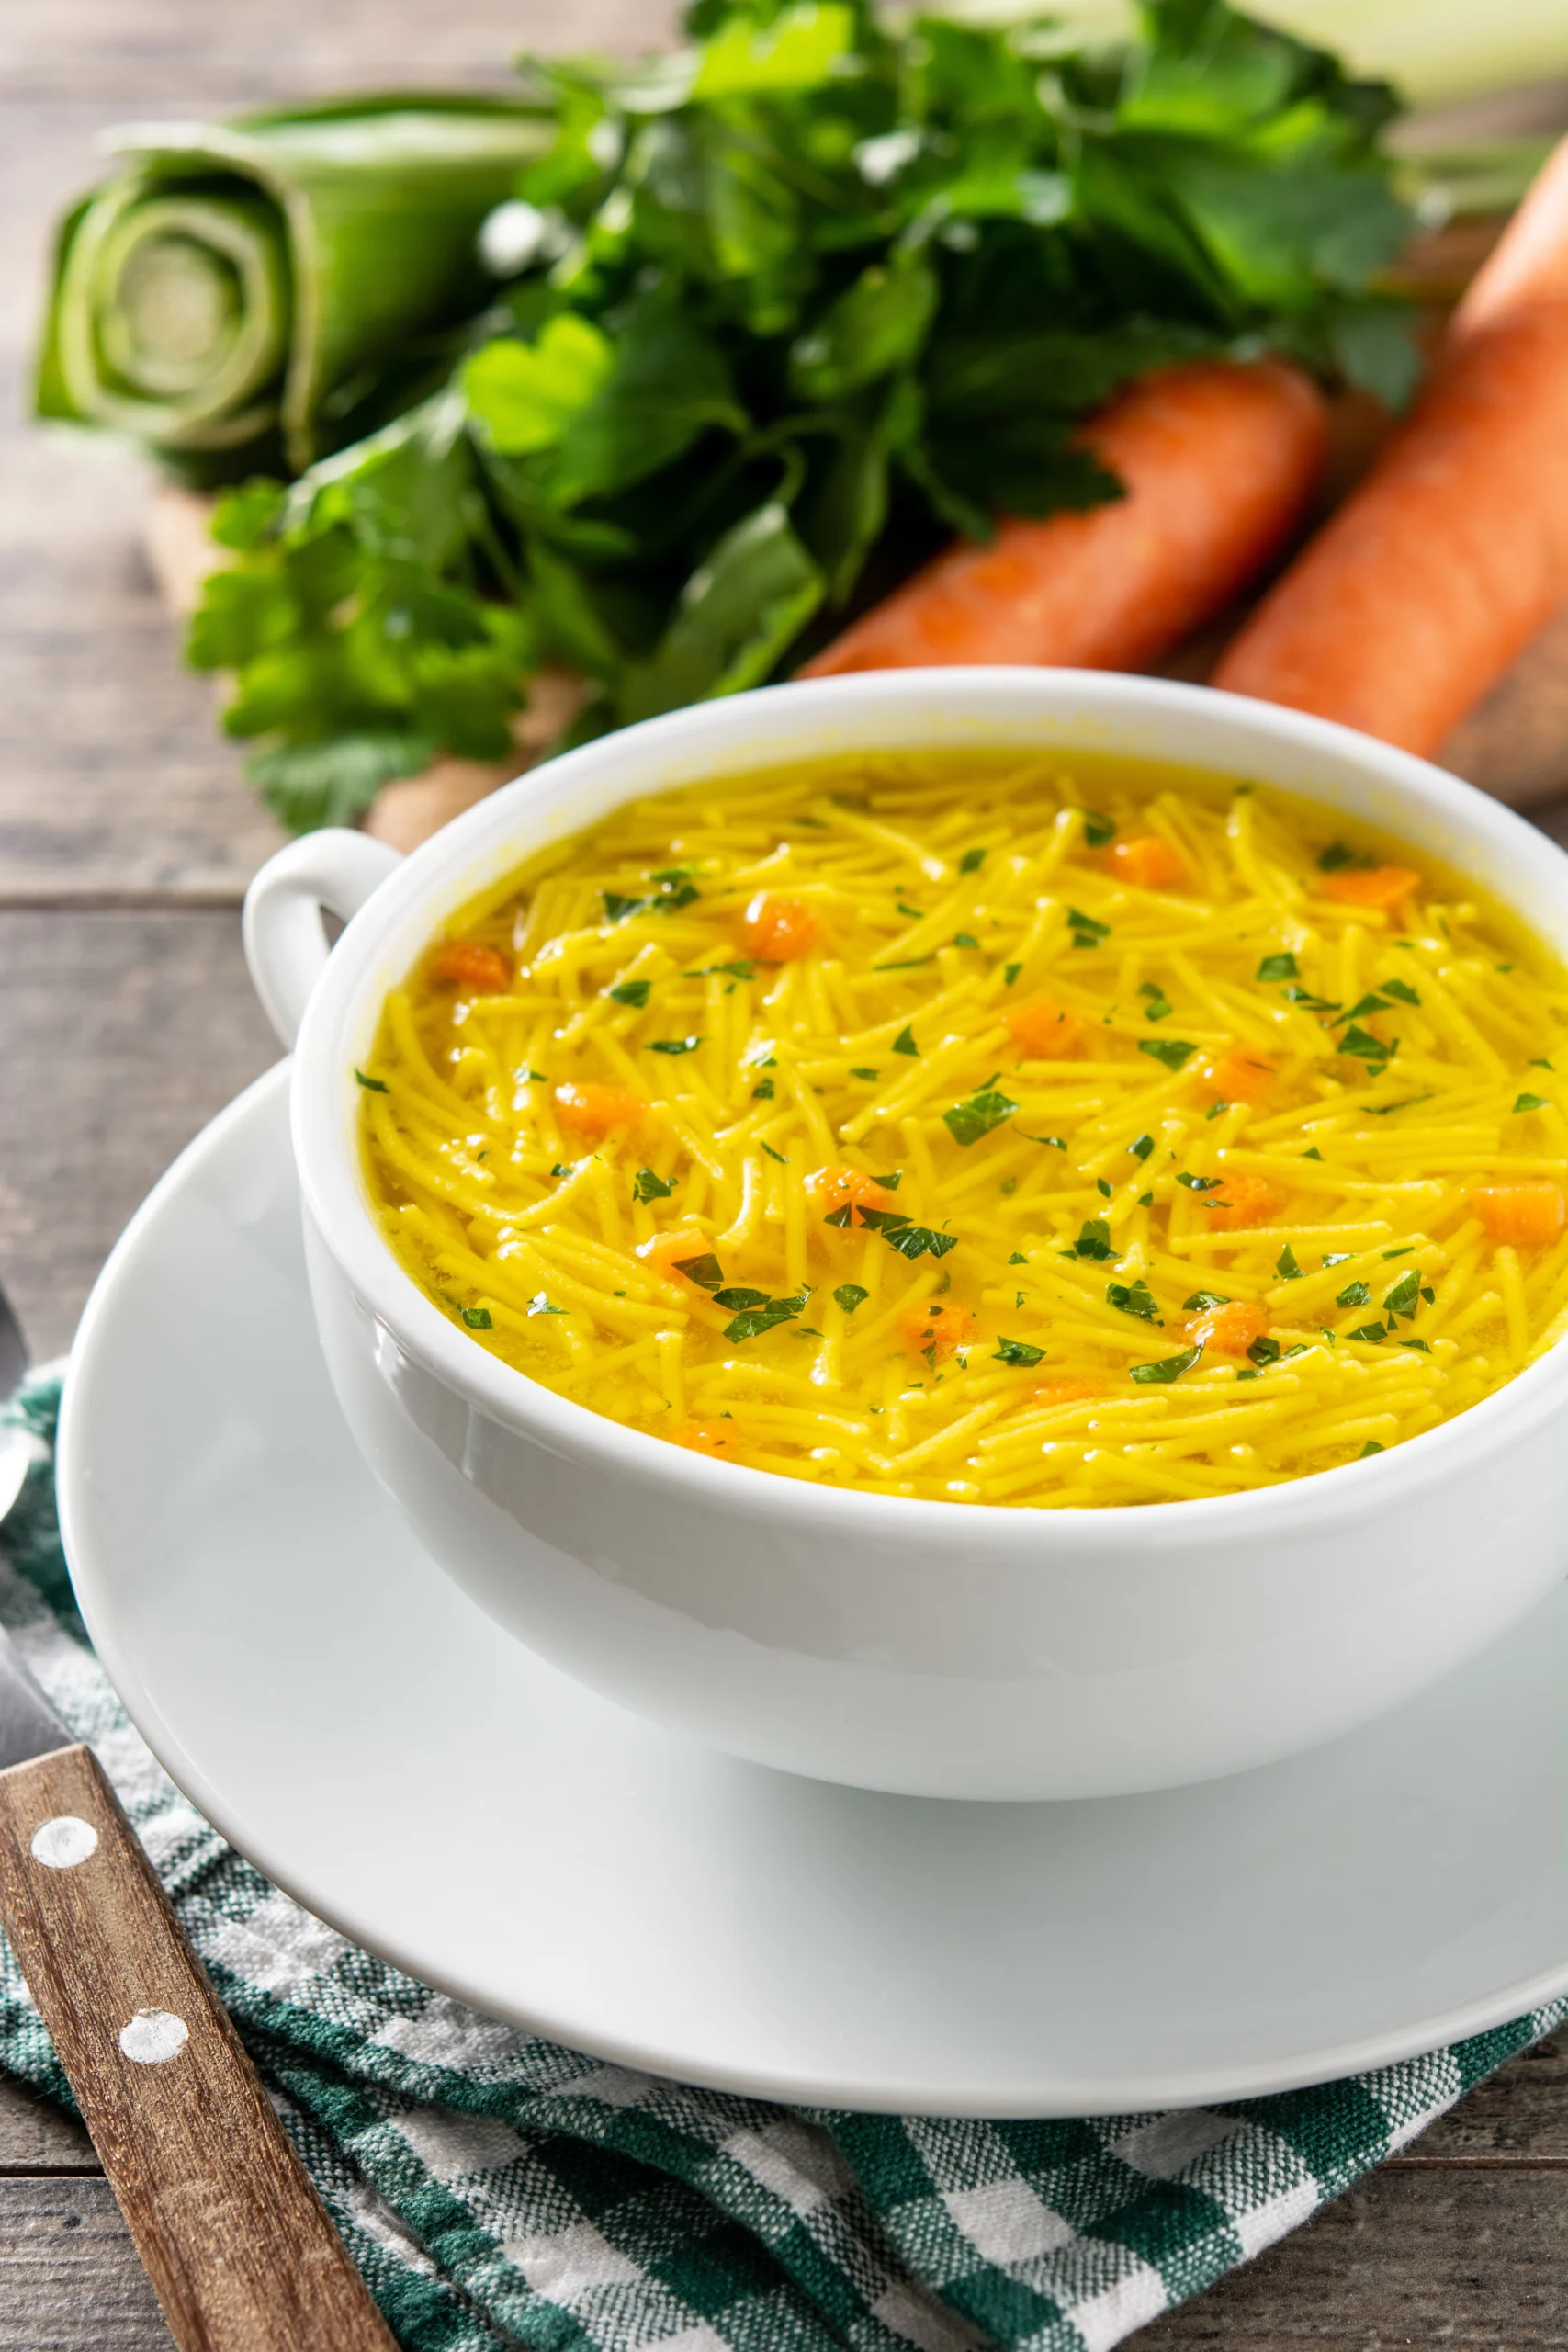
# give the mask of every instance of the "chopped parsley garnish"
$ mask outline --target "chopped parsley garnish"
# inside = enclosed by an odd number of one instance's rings
[[[1384,1295],[1382,1303],[1385,1311],[1412,1317],[1416,1310],[1421,1287],[1419,1269],[1413,1267],[1405,1271]]]
[[[1386,1045],[1359,1026],[1353,1023],[1340,1040],[1337,1050],[1344,1056],[1360,1058],[1382,1067],[1397,1052],[1398,1041]]]
[[[1130,1285],[1112,1283],[1107,1286],[1106,1300],[1111,1307],[1145,1321],[1158,1324],[1164,1322],[1157,1310],[1157,1303],[1143,1280],[1139,1279]]]
[[[1017,1128],[1013,1131],[1022,1139],[1038,1145],[1066,1151],[1067,1148],[1066,1139],[1056,1136],[1035,1136]]]
[[[567,1310],[553,1304],[542,1290],[530,1300],[526,1311],[529,1317],[564,1315]]]
[[[682,1261],[675,1261],[675,1271],[697,1286],[708,1290],[716,1290],[722,1285],[724,1279],[722,1268],[716,1256],[711,1253],[704,1253]]]
[[[1383,1324],[1374,1322],[1352,1329],[1348,1335],[1349,1339],[1373,1344],[1381,1344],[1386,1335]]]
[[[763,1078],[752,1091],[750,1099],[754,1101],[773,1101],[776,1097],[775,1081],[771,1078]]]
[[[1196,1193],[1201,1194],[1222,1188],[1225,1180],[1219,1177],[1197,1176],[1186,1171],[1179,1171],[1176,1180],[1179,1183]]]
[[[355,1067],[355,1075],[359,1086],[365,1090],[385,1094],[390,1091],[383,1081],[367,1074]]]
[[[1010,988],[1015,983],[1022,968],[1022,964],[1015,963],[1004,966],[1004,978],[1005,985]]]
[[[1550,1107],[1547,1099],[1529,1092],[1520,1092],[1512,1108],[1516,1114],[1534,1112]]]
[[[1541,1057],[1532,1057],[1528,1066],[1542,1068],[1551,1071],[1554,1071],[1554,1065],[1548,1059]]]
[[[964,852],[959,862],[958,870],[961,874],[967,875],[978,871],[984,862],[987,853],[985,847],[972,847]]]
[[[1046,1352],[1042,1347],[1022,1341],[998,1336],[998,1349],[992,1360],[1010,1365],[1029,1368],[1038,1365]]]
[[[634,1182],[634,1197],[641,1204],[670,1197],[676,1188],[678,1179],[663,1180],[651,1169],[645,1167],[638,1170]]]
[[[701,895],[691,881],[688,869],[679,867],[657,871],[649,877],[658,887],[651,896],[629,896],[609,891],[601,892],[607,922],[615,925],[645,912],[660,911],[673,912],[697,900]]]
[[[489,1309],[483,1306],[464,1307],[459,1310],[461,1318],[465,1325],[473,1329],[490,1329],[493,1328],[492,1317]]]
[[[942,1114],[944,1123],[955,1141],[962,1146],[971,1146],[1012,1116],[1020,1107],[1016,1102],[998,1091],[983,1090],[950,1108]]]
[[[917,968],[934,961],[934,954],[929,953],[923,956],[884,964],[874,967],[878,973]]]
[[[836,1303],[845,1314],[852,1315],[870,1294],[864,1287],[854,1283],[845,1283],[836,1288],[832,1295]]]
[[[1154,1148],[1154,1138],[1151,1134],[1145,1133],[1134,1140],[1127,1148],[1129,1154],[1145,1161]]]
[[[765,1295],[745,1294],[757,1302],[737,1313],[725,1329],[723,1338],[733,1343],[739,1343],[763,1334],[799,1317],[810,1294],[808,1288],[804,1288],[791,1296],[768,1299]]]
[[[1282,951],[1269,955],[1261,960],[1256,977],[1258,982],[1280,982],[1296,978],[1299,975],[1296,958],[1293,953]]]
[[[1010,1257],[1007,1262],[1010,1266],[1029,1263],[1026,1254],[1014,1252]]]
[[[1380,991],[1386,997],[1397,1000],[1407,1004],[1419,1007],[1421,1001],[1416,989],[1400,978],[1382,981],[1378,984]]]
[[[1404,1098],[1392,1103],[1369,1107],[1371,1115],[1388,1115],[1393,1113],[1419,1104],[1433,1098],[1429,1092],[1415,1097]]]
[[[1084,1221],[1077,1238],[1066,1254],[1092,1261],[1108,1261],[1116,1254],[1111,1242],[1108,1222],[1102,1218]]]
[[[671,1057],[683,1055],[696,1050],[705,1040],[701,1035],[691,1035],[682,1038],[648,1041],[647,1050]]]
[[[1326,1253],[1322,1256],[1320,1262],[1322,1267],[1326,1270],[1348,1261],[1354,1252],[1343,1252],[1339,1253]]]
[[[911,1026],[906,1025],[895,1041],[892,1049],[896,1053],[919,1059],[920,1051],[915,1039]]]
[[[1206,1123],[1212,1122],[1220,1116],[1229,1106],[1227,1102],[1222,1099],[1214,1102],[1205,1114]]]
[[[1097,1189],[1102,1196],[1108,1199],[1111,1197],[1113,1189],[1109,1181],[1102,1177],[1096,1180]]]
[[[878,1175],[874,1175],[871,1181],[887,1189],[896,1191],[900,1186],[903,1171],[896,1170]]]
[[[1356,1458],[1360,1461],[1380,1453],[1386,1449],[1381,1442],[1370,1439],[1365,1442],[1359,1454]]]
[[[1316,862],[1318,870],[1324,873],[1330,873],[1358,863],[1356,853],[1341,842],[1337,842],[1327,846],[1319,855]]]
[[[1283,1247],[1276,1262],[1275,1272],[1280,1278],[1287,1280],[1303,1279],[1303,1272],[1295,1257],[1291,1246],[1287,1243]]]
[[[747,1287],[726,1287],[712,1294],[716,1305],[732,1313],[769,1305],[769,1294]]]
[[[1302,1157],[1321,1161],[1322,1156],[1320,1149],[1314,1145],[1307,1148]]]
[[[1104,848],[1114,840],[1117,831],[1116,822],[1100,812],[1087,809],[1081,811],[1086,844],[1091,848]]]
[[[777,1163],[786,1165],[790,1164],[786,1156],[780,1152],[764,1139],[759,1138],[760,1149]]]
[[[1092,947],[1110,935],[1111,926],[1096,920],[1076,909],[1068,908],[1066,920],[1073,935],[1072,944],[1076,947]]]
[[[1317,996],[1306,989],[1292,986],[1284,989],[1281,993],[1287,1001],[1293,1003],[1307,1011],[1336,1012],[1339,1008],[1339,1001],[1327,1000]]]
[[[908,918],[914,920],[923,920],[924,910],[916,909],[902,901],[896,901],[896,910]]]
[[[1138,1050],[1155,1057],[1174,1072],[1179,1071],[1196,1049],[1195,1044],[1174,1038],[1142,1038],[1137,1041]]]
[[[1371,1297],[1370,1288],[1366,1282],[1359,1280],[1348,1284],[1337,1295],[1336,1304],[1342,1307],[1353,1308],[1367,1305]]]
[[[1430,1353],[1431,1350],[1428,1343],[1424,1340],[1415,1337],[1408,1337],[1398,1341],[1399,1346]]]
[[[625,1006],[639,1009],[647,1007],[651,987],[651,981],[645,978],[623,982],[613,987],[607,991],[611,1000]]]
[[[1148,1385],[1164,1385],[1173,1383],[1198,1363],[1203,1352],[1201,1343],[1198,1343],[1176,1355],[1132,1367],[1129,1374],[1134,1382]]]
[[[867,1067],[852,1068],[850,1073],[852,1077],[862,1081],[874,1082],[879,1078],[878,1069]]]
[[[1232,1300],[1229,1295],[1218,1294],[1209,1290],[1199,1290],[1189,1296],[1183,1303],[1184,1311],[1201,1310],[1230,1304]]]
[[[1385,1261],[1409,1253],[1415,1248],[1416,1244],[1398,1245],[1397,1247],[1381,1253]]]
[[[573,1173],[574,1170],[571,1164],[558,1162],[552,1165],[549,1172],[552,1179],[562,1179]]]
[[[926,1254],[939,1259],[957,1246],[957,1237],[916,1225],[898,1212],[881,1210],[862,1204],[858,1212],[861,1223],[878,1231],[885,1241],[906,1259],[914,1261]],[[824,1221],[831,1224],[849,1221],[838,1211]]]
[[[752,959],[741,958],[717,963],[683,973],[683,978],[694,978],[722,975],[739,980],[749,981],[756,977],[757,965]]]
[[[1356,1022],[1362,1016],[1392,1009],[1389,999],[1373,991],[1366,993],[1347,1012],[1342,1012],[1336,1015],[1336,1025],[1342,1022]]]
[[[1280,1360],[1280,1349],[1278,1341],[1268,1336],[1261,1336],[1250,1344],[1247,1351],[1248,1360],[1260,1369]]]
[[[952,944],[957,947],[967,949],[979,949],[980,944],[974,935],[966,932],[960,932],[955,933]]]
[[[1145,1009],[1145,1020],[1152,1023],[1168,1017],[1174,1010],[1160,986],[1153,982],[1142,984],[1138,992],[1150,1001]]]

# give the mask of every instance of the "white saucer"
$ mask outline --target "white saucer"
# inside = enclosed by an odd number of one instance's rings
[[[498,2016],[637,2068],[791,2101],[911,2111],[1039,2116],[1150,2109],[1256,2095],[1392,2062],[1503,2021],[1568,1989],[1568,1588],[1477,1665],[1394,1716],[1318,1752],[1215,1784],[1138,1798],[1042,1805],[952,1804],[867,1794],[792,1779],[679,1743],[570,1684],[495,1628],[425,1557],[370,1479],[344,1430],[315,1345],[303,1279],[281,1067],[232,1104],[175,1165],[121,1240],[87,1308],[70,1378],[61,1459],[66,1545],[86,1623],[131,1714],[173,1776],[234,1845],[314,1912],[410,1972]]]

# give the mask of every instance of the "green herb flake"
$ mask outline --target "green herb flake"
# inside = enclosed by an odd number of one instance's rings
[[[864,1287],[854,1283],[845,1283],[836,1288],[832,1295],[835,1302],[846,1315],[852,1315],[858,1307],[871,1295]]]
[[[714,964],[685,972],[682,976],[688,978],[704,978],[711,976],[726,976],[737,980],[750,981],[756,977],[757,965],[751,958],[741,958]]]
[[[567,1310],[553,1304],[545,1292],[541,1291],[531,1299],[526,1309],[528,1317],[557,1316],[564,1315]]]
[[[878,1080],[879,1072],[877,1069],[866,1067],[852,1068],[849,1075],[857,1080],[867,1082],[874,1082]]]
[[[892,1049],[897,1054],[917,1058],[920,1057],[920,1051],[915,1039],[911,1026],[906,1025],[895,1041]]]
[[[1140,1161],[1146,1160],[1154,1148],[1154,1137],[1149,1133],[1145,1133],[1134,1140],[1127,1148],[1129,1155],[1136,1157]]]
[[[1007,1261],[1010,1266],[1025,1265],[1030,1261],[1024,1253],[1013,1252]]]
[[[647,1050],[671,1057],[682,1056],[694,1051],[705,1041],[701,1035],[691,1035],[682,1038],[648,1041]]]
[[[982,1090],[942,1113],[943,1122],[955,1142],[962,1146],[971,1146],[1011,1117],[1021,1106],[998,1091]]]
[[[1260,1369],[1280,1360],[1281,1351],[1278,1341],[1268,1336],[1261,1336],[1250,1344],[1246,1352],[1249,1361]]]
[[[647,1006],[652,983],[647,978],[623,982],[612,987],[607,992],[611,1000],[622,1005],[640,1010]]]
[[[1179,1171],[1176,1178],[1177,1182],[1197,1194],[1201,1194],[1223,1188],[1225,1179],[1214,1176],[1198,1176],[1187,1171]]]
[[[1021,963],[1012,963],[1004,967],[1004,983],[1010,989],[1013,986],[1023,967]]]
[[[877,1175],[873,1175],[872,1182],[890,1190],[897,1191],[901,1183],[903,1170],[895,1170]]]
[[[1320,1149],[1314,1144],[1307,1149],[1302,1156],[1306,1159],[1321,1161],[1322,1156]]]
[[[983,865],[987,853],[984,847],[972,847],[964,853],[959,862],[958,870],[961,875],[969,875],[978,871]]]
[[[1386,1045],[1357,1024],[1352,1024],[1340,1040],[1337,1050],[1343,1056],[1363,1059],[1381,1068],[1397,1052],[1398,1040]]]
[[[1094,946],[1110,935],[1111,926],[1093,918],[1074,908],[1069,908],[1066,918],[1074,935],[1072,944],[1077,947]]]
[[[1353,1329],[1347,1335],[1350,1340],[1363,1341],[1369,1344],[1381,1344],[1386,1336],[1385,1328],[1380,1323],[1371,1323]]]
[[[1382,1303],[1385,1311],[1407,1317],[1415,1315],[1421,1287],[1419,1268],[1413,1267],[1406,1270],[1384,1295]]]
[[[1206,1123],[1212,1122],[1219,1117],[1229,1106],[1224,1100],[1216,1100],[1205,1114]]]
[[[355,1067],[355,1075],[359,1086],[367,1091],[384,1094],[389,1093],[389,1090],[384,1082]]]
[[[981,944],[974,935],[966,932],[959,932],[953,935],[953,945],[959,948],[974,950],[979,949]]]
[[[1077,1238],[1067,1254],[1090,1261],[1110,1261],[1116,1253],[1111,1242],[1109,1225],[1103,1218],[1084,1221]]]
[[[708,1290],[716,1290],[723,1284],[724,1278],[721,1265],[716,1256],[711,1253],[705,1253],[675,1263],[675,1271],[697,1286]]]
[[[1045,1352],[1043,1348],[1026,1342],[998,1336],[998,1348],[992,1360],[1008,1365],[1029,1368],[1038,1365],[1043,1359]]]
[[[1275,1272],[1280,1278],[1286,1280],[1303,1279],[1304,1270],[1301,1268],[1289,1243],[1283,1246],[1276,1262]]]
[[[1015,1127],[1014,1132],[1023,1140],[1043,1147],[1055,1148],[1065,1152],[1067,1148],[1066,1138],[1050,1135],[1036,1136]]]
[[[483,1306],[464,1307],[459,1310],[463,1323],[470,1329],[487,1330],[493,1328],[492,1317],[489,1309]]]
[[[896,901],[896,910],[899,914],[915,921],[924,920],[924,910],[911,906],[902,901]]]
[[[645,1167],[638,1170],[634,1182],[634,1196],[640,1204],[671,1196],[678,1184],[678,1179],[663,1180],[651,1169]]]
[[[927,1254],[940,1259],[957,1246],[957,1237],[914,1224],[901,1213],[863,1205],[859,1209],[860,1223],[879,1232],[887,1244],[911,1262]],[[829,1224],[849,1221],[840,1212],[824,1220]]]
[[[1293,953],[1281,951],[1265,956],[1260,962],[1255,978],[1261,983],[1275,983],[1294,979],[1299,977],[1297,962]]]
[[[726,1328],[723,1336],[730,1343],[739,1344],[762,1335],[784,1323],[798,1318],[809,1295],[808,1289],[804,1288],[791,1296],[768,1299],[765,1295],[747,1294],[759,1302],[737,1313]]]
[[[1318,856],[1316,863],[1319,871],[1325,874],[1334,872],[1358,863],[1356,853],[1343,842],[1336,842],[1326,847]]]
[[[1381,1253],[1383,1260],[1386,1261],[1406,1255],[1415,1248],[1415,1244],[1399,1245]]]
[[[1115,840],[1118,828],[1114,820],[1099,812],[1087,809],[1080,811],[1086,845],[1092,849],[1104,848]]]
[[[1354,1252],[1340,1252],[1338,1253],[1327,1253],[1322,1256],[1320,1262],[1322,1267],[1326,1270],[1348,1261]]]
[[[1356,1022],[1364,1016],[1393,1009],[1387,998],[1373,991],[1366,993],[1348,1011],[1337,1013],[1336,1026],[1340,1022]]]
[[[1413,1336],[1399,1340],[1397,1343],[1402,1347],[1427,1353],[1431,1352],[1430,1345],[1425,1340]]]
[[[1554,1065],[1548,1059],[1538,1057],[1533,1057],[1527,1066],[1540,1067],[1554,1073]]]
[[[569,1163],[557,1162],[552,1165],[549,1172],[552,1179],[562,1179],[573,1173],[574,1168]]]
[[[786,1165],[790,1164],[786,1155],[783,1154],[764,1139],[759,1138],[760,1149],[778,1164]]]
[[[1520,1092],[1513,1106],[1515,1114],[1531,1113],[1548,1108],[1550,1104],[1547,1099],[1529,1092]]]
[[[1131,1367],[1130,1377],[1134,1382],[1145,1385],[1168,1385],[1175,1382],[1200,1361],[1203,1351],[1201,1344],[1198,1343],[1176,1355]]]
[[[1386,1448],[1379,1442],[1369,1439],[1365,1442],[1356,1459],[1364,1460],[1380,1453]]]
[[[764,1078],[752,1089],[750,1100],[771,1102],[776,1099],[776,1091],[775,1081],[771,1078]]]
[[[1197,1311],[1226,1305],[1233,1303],[1230,1295],[1218,1294],[1207,1289],[1196,1291],[1183,1302],[1184,1312]]]
[[[712,1294],[716,1305],[732,1313],[766,1306],[769,1302],[769,1295],[765,1292],[745,1287],[725,1287]]]
[[[1173,1038],[1142,1038],[1137,1041],[1138,1050],[1154,1057],[1173,1072],[1179,1071],[1197,1048],[1194,1043]]]
[[[1337,1305],[1345,1308],[1354,1308],[1369,1304],[1371,1291],[1366,1282],[1359,1280],[1347,1285],[1337,1296]]]
[[[1419,1007],[1421,1001],[1416,990],[1402,978],[1394,978],[1378,982],[1378,989],[1384,997],[1393,999],[1411,1006]]]
[[[1115,1309],[1145,1321],[1158,1324],[1164,1323],[1158,1312],[1157,1304],[1144,1280],[1140,1279],[1130,1285],[1112,1283],[1108,1285],[1105,1295],[1108,1304]]]

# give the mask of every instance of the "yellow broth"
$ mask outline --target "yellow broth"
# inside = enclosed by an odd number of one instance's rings
[[[1428,860],[1266,789],[1122,760],[1023,752],[850,758],[648,797],[533,860],[453,922],[389,999],[362,1083],[364,1165],[377,1213],[400,1263],[478,1347],[596,1413],[730,1462],[875,1493],[1032,1507],[1146,1503],[1238,1492],[1348,1463],[1428,1430],[1494,1391],[1568,1328],[1567,977],[1518,927]]]

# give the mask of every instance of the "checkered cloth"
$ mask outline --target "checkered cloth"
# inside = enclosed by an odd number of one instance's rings
[[[262,1879],[182,1799],[133,1731],[87,1645],[64,1570],[46,1459],[0,1533],[0,1615],[62,1715],[98,1752],[326,2203],[400,2343],[412,2352],[490,2352],[516,2342],[547,2352],[955,2352],[988,2342],[1029,2352],[1101,2352],[1287,2233],[1416,2134],[1483,2075],[1568,2016],[1568,2001],[1431,2056],[1319,2088],[1205,2109],[1078,2120],[998,2123],[791,2109],[639,2075],[502,2026],[414,1982],[328,1929]],[[68,2087],[8,1950],[0,1943],[0,2065],[69,2105]],[[56,1383],[37,1381],[17,1408],[47,1449],[59,1400]]]

